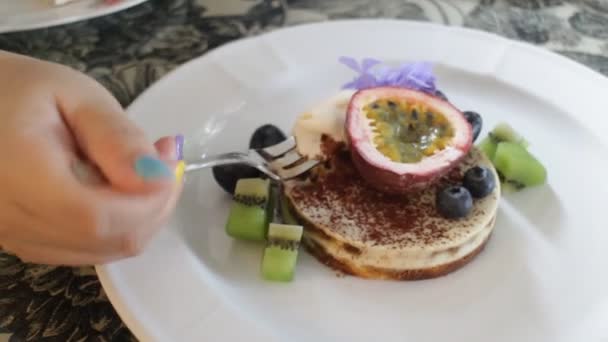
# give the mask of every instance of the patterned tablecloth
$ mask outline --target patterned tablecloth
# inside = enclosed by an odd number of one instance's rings
[[[87,73],[109,88],[123,105],[127,105],[154,81],[179,65],[229,41],[288,25],[346,18],[383,17],[436,22],[448,25],[460,25],[488,31],[541,46],[574,59],[608,75],[608,0],[289,0],[150,0],[146,3],[120,13],[92,20],[49,29],[0,35],[0,49],[12,51],[62,63]],[[115,312],[106,297],[92,268],[72,268],[25,264],[12,256],[0,253],[0,341],[130,341],[134,339]]]

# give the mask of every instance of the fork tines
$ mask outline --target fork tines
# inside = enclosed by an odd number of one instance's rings
[[[259,150],[260,154],[268,161],[270,169],[276,173],[282,180],[287,180],[298,176],[306,172],[317,165],[320,161],[308,159],[300,154],[296,149],[297,143],[295,137],[291,136],[286,140],[278,144]]]
[[[277,158],[296,148],[297,144],[295,137],[291,136],[283,142],[270,146],[260,150],[259,151],[267,157],[272,159]]]

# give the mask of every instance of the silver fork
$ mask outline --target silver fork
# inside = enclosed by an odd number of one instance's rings
[[[256,168],[275,181],[283,181],[291,179],[304,173],[320,163],[317,160],[307,159],[296,150],[296,140],[293,136],[280,143],[258,150],[252,149],[245,152],[233,152],[203,157],[199,159],[186,161],[185,171],[190,172],[210,167],[222,165],[242,163]]]

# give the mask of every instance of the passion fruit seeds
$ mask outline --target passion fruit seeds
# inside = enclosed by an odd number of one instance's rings
[[[378,190],[393,193],[405,193],[421,189],[444,175],[458,163],[469,151],[472,144],[472,127],[460,111],[450,104],[435,96],[420,91],[396,87],[377,87],[358,91],[351,99],[346,118],[346,130],[353,161],[363,179]]]
[[[402,101],[397,98],[392,99],[380,99],[368,105],[363,109],[373,128],[374,135],[373,140],[376,147],[379,151],[394,162],[411,163],[418,162],[426,156],[430,156],[444,149],[454,135],[453,128],[444,116],[440,113],[431,111],[423,105]]]

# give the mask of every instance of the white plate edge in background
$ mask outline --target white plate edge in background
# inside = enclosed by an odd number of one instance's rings
[[[85,0],[90,2],[95,1],[99,1],[100,4],[86,10],[78,11],[72,9],[83,5],[75,3],[58,6],[50,6],[46,9],[30,13],[25,16],[18,16],[10,18],[0,18],[0,34],[21,31],[25,31],[52,27],[90,19],[115,13],[146,2],[148,0],[124,0],[115,4],[107,5],[101,4],[101,0]],[[60,15],[63,13],[72,13],[69,15]]]

